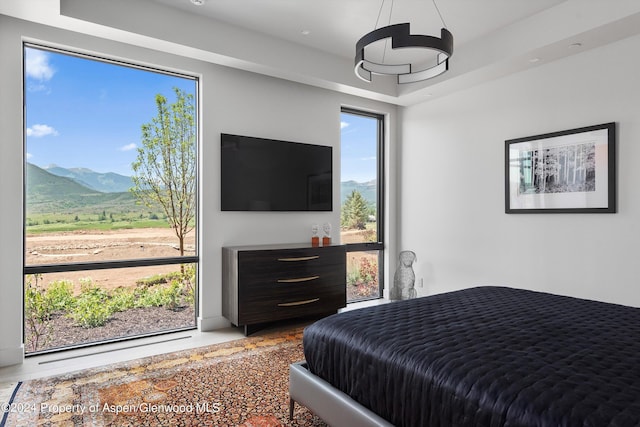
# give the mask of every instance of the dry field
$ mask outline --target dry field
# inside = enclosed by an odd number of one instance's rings
[[[78,262],[93,262],[179,256],[178,241],[172,229],[151,228],[147,229],[116,230],[112,231],[87,231],[28,235],[26,239],[25,258],[26,265],[58,264]],[[90,278],[97,285],[106,289],[112,289],[122,286],[135,286],[135,280],[156,274],[177,271],[180,265],[175,265],[84,271],[46,274],[43,278],[45,284],[64,279],[72,281],[79,293],[80,278]],[[195,235],[192,231],[185,241],[185,255],[195,255]]]

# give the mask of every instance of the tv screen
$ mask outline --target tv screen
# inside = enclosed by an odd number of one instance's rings
[[[221,211],[332,211],[332,147],[228,134],[221,134]]]

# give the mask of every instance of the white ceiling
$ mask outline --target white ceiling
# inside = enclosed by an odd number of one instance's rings
[[[533,67],[640,33],[640,0],[435,0],[444,20],[454,37],[454,50],[448,73],[428,81],[398,86],[392,78],[375,75],[372,83],[366,83],[356,78],[353,70],[356,40],[374,28],[380,11],[378,26],[410,21],[412,34],[438,35],[442,24],[432,0],[296,0],[206,0],[203,6],[195,6],[188,0],[1,0],[0,7],[1,14],[159,50],[272,76],[401,105],[408,105],[442,96],[496,78]],[[406,59],[386,49],[385,59],[395,62]],[[415,50],[409,50],[404,55],[416,55]]]
[[[355,53],[355,44],[360,37],[374,29],[383,0],[206,0],[202,6],[196,6],[189,0],[154,0],[155,2],[278,38],[318,49],[336,55],[353,60]],[[449,30],[454,34],[456,45],[461,45],[563,2],[563,0],[435,0]],[[412,33],[439,35],[442,25],[432,0],[385,0],[378,27],[401,22],[410,22]],[[303,35],[302,31],[309,31],[309,35]]]
[[[396,23],[410,22],[412,34],[440,35],[440,29],[445,25],[455,36],[455,45],[459,46],[560,3],[565,0],[441,0],[434,4],[432,0],[325,0],[320,2],[308,0],[205,0],[204,4],[196,6],[189,0],[153,0],[161,4],[266,35],[316,49],[353,61],[355,53],[355,45],[359,38],[373,29]],[[367,48],[367,57],[381,63],[398,64],[419,63],[422,70],[429,63],[435,63],[435,52],[422,49],[400,49],[393,51],[388,43],[381,41]],[[492,14],[485,14],[485,10],[492,10]],[[443,23],[437,11],[442,15]]]

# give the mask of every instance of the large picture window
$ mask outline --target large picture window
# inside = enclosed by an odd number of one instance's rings
[[[27,355],[195,327],[198,266],[196,200],[197,170],[197,78],[33,45],[24,44],[25,145],[24,196],[24,339]]]
[[[383,271],[384,231],[382,227],[384,207],[383,153],[384,119],[381,115],[343,108],[341,114],[341,242],[347,246],[347,302],[352,302],[383,297]]]

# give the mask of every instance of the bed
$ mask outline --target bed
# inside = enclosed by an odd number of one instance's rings
[[[290,366],[291,415],[296,402],[307,407],[332,426],[598,426],[640,426],[640,309],[619,305],[505,287],[479,287],[355,310],[327,317],[305,328],[303,340],[305,361]]]

